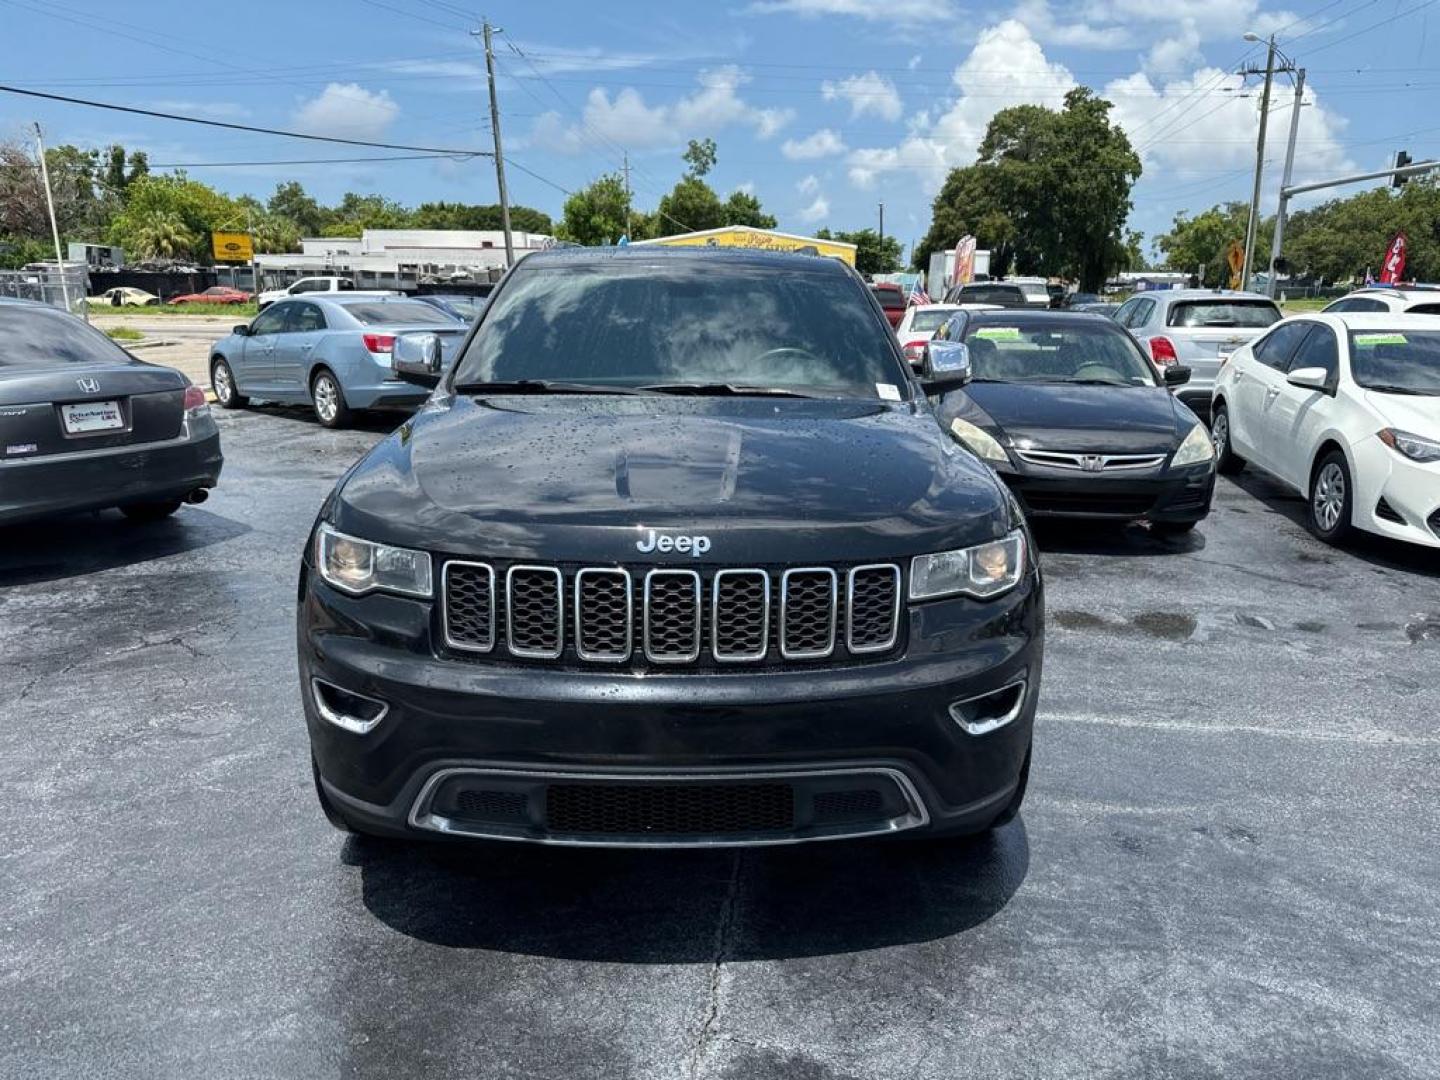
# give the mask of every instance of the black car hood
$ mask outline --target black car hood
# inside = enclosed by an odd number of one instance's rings
[[[1107,386],[1052,383],[971,383],[960,392],[948,396],[943,409],[947,421],[957,415],[1008,436],[1000,441],[1039,449],[1072,452],[1155,453],[1170,451],[1190,428],[1181,424],[1173,396],[1164,386]]]
[[[1006,497],[992,474],[952,440],[922,407],[866,401],[569,396],[507,397],[434,401],[361,461],[338,489],[330,513],[337,527],[368,538],[443,551],[488,553],[491,557],[610,562],[635,560],[651,529],[674,535],[708,535],[711,560],[728,564],[864,560],[974,543],[1002,535],[1012,527]]]

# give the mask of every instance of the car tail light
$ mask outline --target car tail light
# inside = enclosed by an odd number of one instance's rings
[[[910,342],[904,346],[904,353],[908,361],[919,363],[923,358],[924,352],[927,342],[923,339]]]
[[[183,401],[183,407],[187,417],[196,417],[208,411],[208,404],[204,391],[199,387],[189,384],[185,389]]]
[[[1178,356],[1174,345],[1168,338],[1161,336],[1149,339],[1149,344],[1152,361],[1158,366],[1166,366],[1178,364]]]
[[[396,336],[392,334],[380,334],[366,333],[362,335],[364,344],[367,350],[373,354],[384,354],[388,356],[392,351]]]

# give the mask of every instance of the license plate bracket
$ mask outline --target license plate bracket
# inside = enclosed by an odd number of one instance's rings
[[[119,402],[115,400],[98,401],[68,404],[60,406],[62,426],[67,435],[89,435],[124,430],[126,423]]]

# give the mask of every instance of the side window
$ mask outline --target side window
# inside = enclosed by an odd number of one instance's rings
[[[326,320],[324,314],[320,308],[313,304],[307,303],[299,303],[290,305],[291,313],[285,327],[286,332],[298,333],[322,330],[327,328]]]
[[[291,295],[296,295],[316,291],[317,287],[317,283],[311,279],[302,279],[290,288]]]
[[[1426,303],[1414,305],[1407,309],[1407,313],[1414,314],[1435,315],[1440,314],[1440,303]]]
[[[340,291],[353,291],[355,288],[354,282],[347,279],[340,279],[336,284],[336,288]]]
[[[1346,299],[1340,299],[1328,305],[1322,309],[1322,313],[1342,313],[1354,310],[1352,306],[1354,301]]]
[[[1125,327],[1132,327],[1134,323],[1134,314],[1140,303],[1139,299],[1133,298],[1124,303],[1117,311],[1114,316],[1116,322]]]
[[[1259,362],[1278,371],[1286,371],[1290,359],[1302,339],[1314,324],[1309,322],[1295,322],[1280,326],[1261,340],[1254,348],[1254,355]]]
[[[1144,327],[1149,322],[1157,304],[1155,300],[1143,298],[1138,301],[1136,309],[1132,317],[1132,325],[1136,328]]]
[[[292,305],[286,304],[276,304],[269,307],[252,322],[250,336],[262,336],[281,332]]]
[[[1331,328],[1316,324],[1295,352],[1286,370],[1295,371],[1304,368],[1323,368],[1326,372],[1326,386],[1334,386],[1338,370],[1338,343]]]

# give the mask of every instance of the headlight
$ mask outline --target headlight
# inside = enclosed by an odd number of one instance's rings
[[[952,421],[950,430],[957,438],[982,459],[997,463],[1009,463],[1008,456],[1003,448],[994,437],[981,428],[960,418],[956,418]]]
[[[317,532],[316,547],[316,564],[322,579],[347,593],[362,594],[375,589],[428,598],[432,596],[431,560],[428,553],[371,542],[344,534],[323,523]]]
[[[1440,461],[1440,442],[1394,429],[1383,429],[1377,434],[1381,441],[1413,461],[1424,463]]]
[[[1212,460],[1215,455],[1214,447],[1209,433],[1202,424],[1196,423],[1180,445],[1171,462],[1172,467],[1196,464]]]
[[[908,595],[911,600],[921,600],[956,594],[963,594],[982,599],[998,596],[1014,587],[1023,575],[1026,556],[1024,534],[1019,529],[1002,539],[967,548],[913,557]]]

